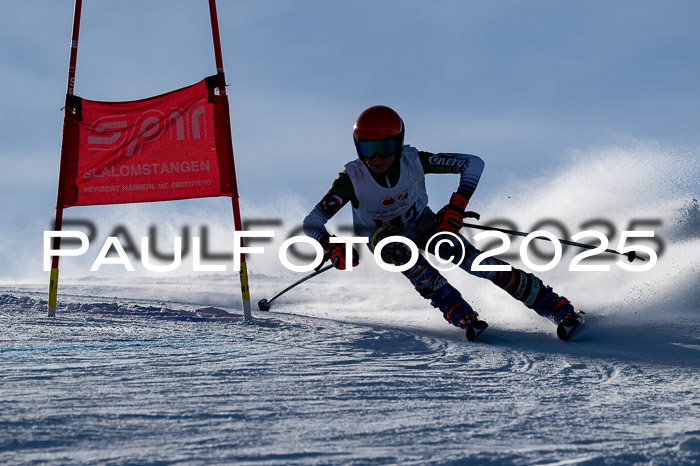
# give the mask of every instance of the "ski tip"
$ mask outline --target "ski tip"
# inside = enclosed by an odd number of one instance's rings
[[[485,321],[477,320],[474,324],[467,327],[466,332],[466,337],[468,341],[472,342],[476,340],[479,336],[488,326],[488,325]]]
[[[574,335],[582,328],[585,322],[584,315],[585,313],[582,311],[576,311],[576,316],[572,316],[566,317],[558,324],[557,329],[557,336],[563,341],[567,341],[571,340]]]

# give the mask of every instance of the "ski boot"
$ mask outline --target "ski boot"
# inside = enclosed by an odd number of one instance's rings
[[[472,342],[489,326],[486,322],[478,319],[478,314],[463,300],[459,299],[451,305],[440,307],[446,320],[456,326],[466,331],[466,337],[468,341]]]
[[[557,336],[565,342],[583,325],[583,313],[576,310],[568,299],[555,293],[551,287],[545,285],[537,276],[512,267],[510,271],[499,272],[492,280],[494,284],[505,290],[514,298],[524,303],[527,307],[532,309],[540,315],[549,319],[557,325]]]
[[[550,286],[546,286],[541,296],[532,307],[539,315],[546,317],[553,321],[557,326],[557,336],[564,341],[568,341],[584,322],[583,316],[583,312],[576,310],[568,299],[555,293]]]

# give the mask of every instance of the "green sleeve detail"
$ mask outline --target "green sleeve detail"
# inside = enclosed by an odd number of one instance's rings
[[[474,192],[478,184],[485,165],[483,160],[479,157],[471,154],[451,153],[439,153],[435,154],[427,152],[419,152],[419,157],[425,174],[441,174],[448,173],[461,175],[457,191],[466,198],[469,199]]]
[[[419,158],[425,174],[434,173],[444,173],[444,171],[434,171],[436,166],[429,161],[429,158],[434,154],[429,152],[419,151]]]
[[[428,152],[419,151],[419,157],[425,174],[461,173],[468,162],[469,161],[464,160],[470,156],[460,154],[436,154]],[[455,159],[453,164],[445,164],[445,160]],[[431,161],[431,159],[437,159],[437,161]]]
[[[352,205],[357,206],[358,202],[351,180],[346,171],[342,171],[334,181],[330,189],[324,197],[324,199],[330,195],[335,195],[339,197],[343,200],[343,206],[348,202],[352,202]]]
[[[333,183],[330,189],[324,196],[321,201],[317,203],[313,210],[304,218],[303,227],[304,233],[310,237],[315,239],[323,245],[327,242],[329,234],[324,225],[348,202],[352,202],[355,207],[358,203],[351,180],[344,170]]]

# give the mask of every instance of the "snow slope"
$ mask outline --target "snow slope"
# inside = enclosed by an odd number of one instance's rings
[[[492,328],[478,344],[468,344],[458,330],[447,327],[369,324],[295,314],[283,306],[268,313],[255,312],[255,325],[241,325],[239,312],[135,300],[106,300],[67,297],[68,307],[54,319],[43,317],[41,300],[31,292],[15,290],[0,297],[2,404],[0,415],[0,460],[4,463],[60,462],[151,463],[379,464],[396,463],[438,464],[468,462],[472,464],[585,464],[620,463],[691,464],[700,462],[700,345],[698,321],[666,325],[628,322],[621,328],[608,319],[591,320],[587,333],[565,345],[550,333]],[[300,302],[291,311],[304,309]]]
[[[665,248],[653,270],[640,273],[622,271],[612,260],[610,272],[567,272],[574,250],[566,254],[557,269],[539,275],[589,314],[585,333],[567,344],[556,339],[552,325],[486,282],[456,271],[447,274],[491,326],[478,343],[470,343],[409,287],[403,277],[379,270],[367,254],[358,270],[348,273],[332,270],[305,283],[273,303],[271,312],[254,311],[254,325],[243,325],[232,274],[129,276],[120,274],[64,277],[59,288],[60,304],[57,318],[45,318],[46,280],[0,283],[0,463],[215,464],[700,464],[700,224],[697,159],[650,151],[608,153],[581,157],[582,164],[531,186],[507,184],[513,195],[474,200],[474,208],[508,217],[526,229],[543,211],[566,221],[571,233],[593,216],[603,216],[623,228],[631,218],[659,219],[662,225],[655,229]],[[280,269],[267,255],[250,260],[253,301],[270,296],[300,276]]]

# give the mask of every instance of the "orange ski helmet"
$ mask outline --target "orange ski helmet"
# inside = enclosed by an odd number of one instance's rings
[[[403,120],[394,110],[387,106],[377,105],[368,108],[361,113],[355,123],[353,131],[353,138],[359,158],[371,158],[376,155],[385,158],[395,154],[400,156],[405,132]]]

